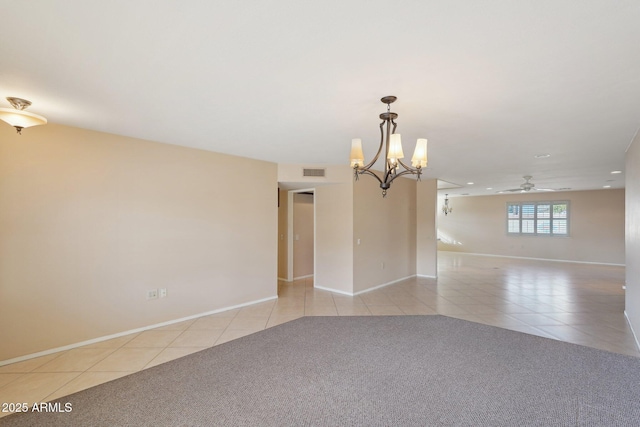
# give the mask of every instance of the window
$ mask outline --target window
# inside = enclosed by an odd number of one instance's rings
[[[569,218],[568,214],[569,206],[569,201],[547,201],[543,202],[533,202],[507,203],[507,233],[510,235],[525,235],[568,236],[568,224]]]

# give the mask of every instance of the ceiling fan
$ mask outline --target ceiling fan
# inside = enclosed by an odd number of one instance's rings
[[[543,188],[535,188],[535,184],[531,183],[530,180],[534,177],[527,175],[522,177],[525,181],[524,183],[520,185],[520,188],[511,189],[500,191],[503,192],[527,192],[533,189],[533,190],[542,191],[556,191],[552,189]]]

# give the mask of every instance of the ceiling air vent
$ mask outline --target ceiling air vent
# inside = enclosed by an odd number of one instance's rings
[[[303,176],[306,177],[325,177],[325,169],[318,169],[304,168],[303,171]]]

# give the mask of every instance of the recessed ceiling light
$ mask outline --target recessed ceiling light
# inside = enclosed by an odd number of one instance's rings
[[[487,187],[486,190],[491,190],[494,188],[490,187]]]
[[[615,170],[610,172],[612,173],[610,174],[620,174],[623,172],[619,170]]]
[[[467,182],[467,185],[474,185],[474,182]]]
[[[611,185],[604,185],[603,188],[611,188]]]
[[[550,154],[546,153],[542,154],[538,154],[533,157],[537,158],[547,158],[551,156]]]

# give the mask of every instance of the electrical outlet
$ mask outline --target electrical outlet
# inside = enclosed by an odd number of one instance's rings
[[[159,297],[162,298],[167,297],[168,293],[166,288],[160,288],[159,291]]]
[[[147,293],[147,299],[154,299],[158,298],[158,290],[156,289],[152,289],[154,290],[148,290]]]

